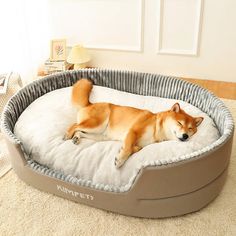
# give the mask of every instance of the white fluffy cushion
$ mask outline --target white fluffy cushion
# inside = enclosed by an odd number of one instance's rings
[[[219,138],[219,133],[212,120],[209,116],[190,104],[178,100],[179,104],[185,111],[193,116],[203,116],[204,120],[198,129],[198,132],[186,142],[174,141],[168,141],[149,145],[145,147],[140,151],[131,156],[121,169],[116,169],[114,165],[114,160],[116,155],[121,147],[121,142],[117,141],[109,141],[97,142],[87,139],[82,139],[79,145],[74,145],[71,140],[63,141],[63,137],[67,129],[72,123],[76,122],[76,111],[70,103],[71,87],[53,91],[35,100],[21,115],[15,126],[15,133],[22,142],[27,153],[36,161],[51,168],[62,171],[65,174],[69,174],[83,180],[89,180],[95,187],[102,184],[107,189],[111,189],[115,191],[124,191],[129,189],[133,182],[140,168],[147,165],[157,165],[175,162],[191,157],[190,153],[200,150],[213,142]],[[90,101],[95,102],[109,102],[115,104],[130,106],[149,110],[153,112],[157,112],[167,110],[177,101],[175,100],[131,94],[95,85],[90,96]]]

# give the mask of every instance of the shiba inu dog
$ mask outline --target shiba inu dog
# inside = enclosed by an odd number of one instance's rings
[[[91,81],[86,79],[81,79],[75,83],[72,89],[72,104],[77,107],[78,111],[77,116],[77,122],[69,127],[64,137],[65,140],[72,139],[75,144],[79,143],[80,138],[87,138],[97,140],[119,140],[123,142],[122,148],[115,158],[115,165],[117,168],[121,167],[130,156],[147,145],[157,142],[172,140],[186,141],[190,137],[197,132],[197,128],[203,120],[203,117],[192,117],[183,110],[181,109],[179,104],[175,103],[170,110],[161,112],[155,114],[149,111],[125,106],[121,106],[108,103],[97,103],[91,104],[89,101],[89,96],[93,86]]]

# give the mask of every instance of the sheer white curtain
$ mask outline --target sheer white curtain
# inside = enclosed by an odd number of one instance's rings
[[[32,1],[34,0],[0,0],[0,73],[5,73],[11,71],[18,72],[25,83],[29,82],[31,80],[36,76],[38,67],[49,57],[49,44],[50,40],[49,38],[48,15],[48,9],[47,4],[48,0]]]

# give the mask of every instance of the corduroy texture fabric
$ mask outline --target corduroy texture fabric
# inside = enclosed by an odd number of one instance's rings
[[[181,157],[180,157],[178,161],[199,157],[213,151],[225,143],[232,134],[234,126],[232,117],[229,111],[221,101],[210,92],[198,86],[174,77],[165,76],[152,74],[127,71],[122,71],[99,69],[83,69],[85,70],[71,71],[49,76],[28,85],[17,93],[8,103],[3,113],[2,122],[2,130],[6,133],[13,143],[20,144],[24,152],[24,148],[20,141],[13,133],[14,126],[19,116],[29,104],[39,97],[53,90],[65,87],[72,86],[79,78],[88,78],[92,80],[95,85],[103,86],[131,93],[149,96],[155,96],[180,100],[190,103],[199,108],[206,113],[213,119],[221,134],[221,136],[217,141],[206,147],[200,150]],[[28,165],[35,170],[44,174],[58,178],[66,181],[84,186],[88,186],[92,187],[90,181],[80,180],[72,176],[63,174],[59,172],[48,168],[37,163],[28,157],[26,153],[24,153],[28,161]],[[166,162],[156,162],[146,164],[140,168],[147,166],[160,166],[170,164]],[[100,185],[95,188],[108,191],[115,191],[107,186]],[[126,187],[128,188],[116,190],[121,192],[129,190],[130,186]]]

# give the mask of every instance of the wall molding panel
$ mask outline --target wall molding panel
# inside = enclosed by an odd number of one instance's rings
[[[55,2],[54,0],[49,0],[50,12],[49,22],[51,26],[52,38],[67,38],[67,42],[68,46],[72,46],[81,43],[86,47],[92,49],[107,50],[126,51],[143,52],[144,16],[144,0],[92,0],[88,1],[80,0],[75,1],[73,0],[69,0],[65,1],[61,0]]]
[[[158,38],[157,53],[160,54],[183,55],[192,56],[197,56],[199,53],[199,45],[200,39],[202,18],[203,6],[203,0],[159,0],[159,11]]]

